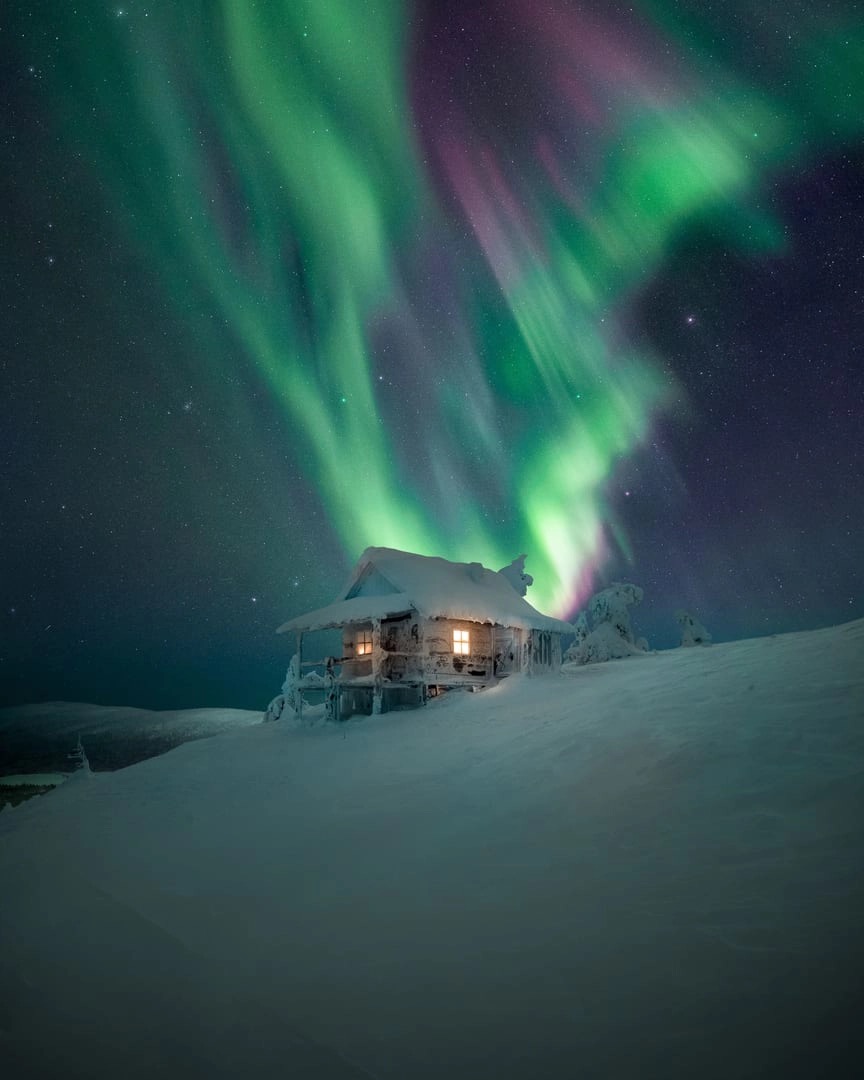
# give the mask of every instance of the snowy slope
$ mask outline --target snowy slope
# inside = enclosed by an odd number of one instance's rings
[[[69,768],[68,754],[81,736],[93,769],[117,769],[159,754],[189,740],[208,737],[235,728],[260,723],[261,712],[232,709],[193,709],[160,711],[65,702],[47,703],[0,708],[0,776],[22,772],[65,771]]]
[[[864,621],[826,630],[639,657],[539,680],[515,679],[480,695],[452,696],[423,710],[311,729],[268,724],[191,744],[113,775],[77,776],[52,794],[1,814],[0,1058],[16,1077],[301,1077],[305,1078],[754,1077],[852,1076],[862,1050],[858,1013],[864,963]]]

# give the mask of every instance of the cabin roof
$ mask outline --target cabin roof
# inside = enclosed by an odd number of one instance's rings
[[[572,632],[570,624],[540,613],[518,593],[504,576],[477,563],[456,563],[438,557],[424,556],[388,548],[370,547],[362,554],[348,583],[332,604],[294,618],[281,625],[277,632],[321,630],[373,619],[390,617],[414,611],[427,618],[446,618],[563,633]],[[377,571],[378,595],[354,595],[372,570]],[[379,587],[386,582],[386,592]]]

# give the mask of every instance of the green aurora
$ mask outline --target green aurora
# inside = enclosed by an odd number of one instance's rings
[[[79,156],[89,163],[143,258],[153,263],[180,313],[208,303],[223,320],[190,363],[206,365],[215,380],[244,364],[263,379],[300,444],[297,453],[349,558],[371,543],[499,566],[527,550],[539,608],[571,612],[614,545],[626,553],[627,542],[606,499],[618,463],[645,443],[655,417],[683,403],[661,360],[632,347],[623,328],[627,302],[657,271],[675,241],[696,221],[730,233],[749,251],[782,250],[784,226],[759,210],[760,181],[828,144],[858,137],[864,112],[864,24],[815,8],[789,35],[770,86],[750,75],[740,47],[746,24],[730,7],[721,29],[695,4],[640,2],[624,43],[614,43],[615,25],[579,15],[580,5],[560,3],[558,33],[534,43],[557,72],[579,79],[586,95],[615,86],[615,105],[591,127],[551,76],[546,91],[559,122],[551,152],[543,154],[543,123],[513,119],[508,160],[468,102],[463,112],[467,130],[427,121],[412,91],[424,19],[406,3],[345,0],[165,4],[86,20],[67,4],[57,8],[58,31],[67,41],[61,74],[45,89]],[[438,284],[410,271],[438,252],[449,275]],[[591,145],[591,167],[561,147],[561,123],[572,123],[574,149]],[[383,353],[381,326],[404,343],[397,371]],[[606,41],[603,65],[580,70],[588,44]],[[254,428],[253,407],[238,399],[237,412]],[[406,367],[423,385],[413,401]]]

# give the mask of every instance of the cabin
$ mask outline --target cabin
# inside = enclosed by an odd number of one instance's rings
[[[323,666],[329,712],[339,718],[421,706],[429,697],[454,688],[480,689],[517,672],[537,674],[559,670],[562,659],[562,635],[573,632],[569,623],[539,613],[522,595],[532,579],[520,572],[524,557],[502,571],[492,571],[477,563],[461,563],[386,548],[372,547],[363,552],[348,583],[332,604],[287,621],[276,632],[296,635],[295,671],[303,685],[310,685],[302,669]],[[306,657],[303,646],[304,634],[325,630],[341,630],[341,655],[337,657]]]

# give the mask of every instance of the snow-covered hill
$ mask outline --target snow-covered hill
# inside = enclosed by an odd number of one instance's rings
[[[515,679],[480,695],[451,696],[420,711],[313,728],[264,725],[189,744],[118,773],[76,777],[51,794],[0,815],[0,1059],[14,1077],[50,1077],[463,1078],[852,1077],[860,1064],[864,889],[864,621],[826,630],[639,657],[538,680]]]
[[[63,772],[69,769],[69,754],[81,736],[92,765],[97,771],[118,769],[162,753],[189,740],[204,738],[236,728],[260,723],[262,713],[235,709],[196,709],[160,711],[65,702],[48,703],[0,708],[0,778],[8,774],[39,772]]]

